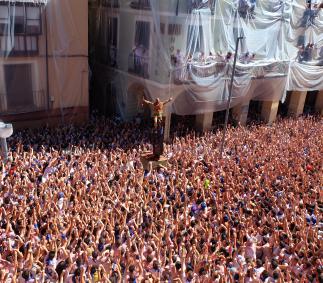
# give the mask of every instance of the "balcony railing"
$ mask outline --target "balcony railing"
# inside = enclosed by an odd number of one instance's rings
[[[144,78],[149,78],[149,62],[150,58],[147,56],[139,56],[133,53],[132,52],[129,56],[128,61],[128,70],[129,72],[137,75]]]
[[[150,10],[151,8],[150,4],[150,0],[135,0],[137,1],[133,1],[130,3],[130,7],[134,9],[146,10]]]
[[[13,107],[8,105],[7,98],[6,94],[0,93],[0,113],[5,115],[8,114],[19,114],[38,111],[45,110],[48,108],[48,102],[46,92],[42,90],[38,91],[33,91],[33,103],[28,105],[17,106]]]
[[[215,74],[222,73],[226,65],[225,63],[221,62],[216,62],[208,64],[197,66],[199,65],[190,64],[190,66],[191,70],[194,75],[202,78],[207,77],[213,76]]]

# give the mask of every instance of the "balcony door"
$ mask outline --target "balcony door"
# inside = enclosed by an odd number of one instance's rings
[[[149,78],[149,63],[150,59],[149,57],[150,37],[150,22],[140,21],[136,21],[135,28],[135,47],[134,51],[130,56],[129,67],[129,71],[133,72],[138,75],[145,78]]]
[[[147,50],[149,50],[150,42],[150,22],[138,21],[136,23],[135,41],[135,45],[144,47]]]
[[[31,64],[13,64],[11,65],[4,65],[5,76],[6,90],[7,104],[7,108],[9,112],[23,112],[31,110],[34,108],[34,103],[32,85]]]

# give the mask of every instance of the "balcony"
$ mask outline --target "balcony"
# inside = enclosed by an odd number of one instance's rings
[[[133,1],[130,3],[130,7],[134,9],[141,10],[149,10],[151,9],[150,4],[150,0],[135,0],[137,1]]]
[[[143,78],[148,79],[149,77],[149,64],[150,58],[147,56],[139,56],[133,53],[131,53],[128,58],[128,72],[136,75]]]
[[[199,65],[195,64],[190,64],[191,73],[197,77],[204,78],[212,76],[219,73],[223,73],[226,65],[224,62],[212,62],[208,64]]]

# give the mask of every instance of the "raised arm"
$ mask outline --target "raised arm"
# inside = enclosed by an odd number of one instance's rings
[[[163,105],[165,105],[170,102],[172,101],[172,97],[169,98],[169,99],[163,102]]]
[[[152,105],[153,103],[153,102],[146,100],[143,96],[143,103]]]

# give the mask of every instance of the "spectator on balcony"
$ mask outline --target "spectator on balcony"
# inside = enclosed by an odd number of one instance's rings
[[[214,62],[216,59],[216,55],[215,55],[210,51],[208,56],[206,58],[206,62]]]
[[[300,27],[306,28],[310,26],[315,24],[315,19],[318,15],[319,11],[313,4],[313,7],[310,1],[309,3],[308,1],[307,6],[303,14],[302,18],[300,22]]]
[[[304,51],[304,56],[303,54],[304,60],[304,61],[309,62],[307,61],[312,61],[313,57],[313,50],[314,44],[312,43],[308,43],[305,48]]]
[[[323,45],[320,49],[320,51],[318,53],[318,58],[319,62],[318,65],[323,65]]]
[[[183,67],[184,63],[183,56],[180,49],[177,49],[175,57],[175,69],[176,67],[175,74],[175,79],[177,80],[181,80],[181,75],[183,72]]]
[[[323,45],[320,49],[320,51],[318,53],[318,57],[321,59],[323,59]]]
[[[175,57],[176,61],[176,67],[179,67],[183,65],[183,56],[180,49],[177,49]]]
[[[215,60],[218,62],[223,63],[227,62],[226,61],[226,56],[221,52],[223,51],[218,51],[216,54]]]
[[[199,51],[198,58],[199,63],[204,64],[205,64],[205,59],[206,61],[205,54],[202,50],[200,53]]]
[[[239,59],[241,63],[245,64],[249,64],[253,59],[254,61],[255,56],[254,52],[253,54],[248,53],[250,52],[245,52],[247,53],[241,55]]]
[[[225,59],[226,63],[232,62],[231,61],[234,55],[233,53],[229,51],[226,56]]]
[[[241,17],[245,19],[248,18],[254,18],[254,12],[256,4],[256,0],[239,0],[237,4],[238,4],[238,12]]]
[[[298,47],[298,52],[296,57],[296,61],[298,61],[300,63],[304,61],[304,46],[302,45]]]
[[[134,68],[135,73],[139,73],[143,70],[142,69],[144,58],[144,56],[146,52],[145,47],[142,45],[136,45],[133,49]]]

